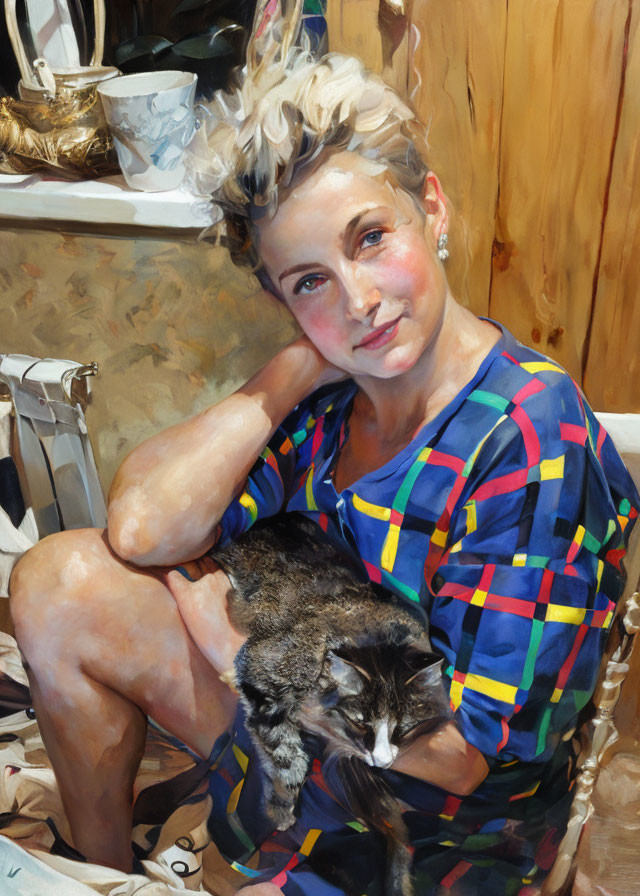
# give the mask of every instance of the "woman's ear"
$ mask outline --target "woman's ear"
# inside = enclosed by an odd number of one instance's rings
[[[427,223],[436,240],[443,234],[446,234],[448,229],[448,211],[446,198],[440,182],[434,172],[429,171],[426,176],[423,191],[423,204],[427,217]]]

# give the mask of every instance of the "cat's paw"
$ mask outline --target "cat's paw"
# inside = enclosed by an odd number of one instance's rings
[[[286,831],[294,825],[296,818],[292,808],[288,805],[276,804],[269,804],[269,814],[276,826],[277,830],[282,831]]]
[[[276,822],[277,829],[280,831],[285,831],[291,828],[294,824],[296,820],[295,815],[292,813],[289,814]]]

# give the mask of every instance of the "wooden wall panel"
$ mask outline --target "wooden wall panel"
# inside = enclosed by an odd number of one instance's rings
[[[614,412],[640,412],[640,230],[640,56],[640,2],[634,2],[629,31],[628,57],[618,135],[614,155],[595,301],[584,379],[584,386],[590,401],[596,408]]]
[[[381,0],[327,0],[326,16],[330,51],[357,56],[373,71],[381,73],[383,68],[382,43],[378,22],[379,6]]]
[[[432,166],[440,178],[450,201],[451,217],[448,269],[449,280],[456,297],[478,314],[488,314],[492,247],[498,186],[499,147],[507,8],[505,0],[474,0],[453,4],[447,0],[414,0],[411,13],[412,28],[409,82],[414,104],[428,131]]]
[[[600,243],[621,76],[628,3],[609,0],[510,0],[508,16],[501,143],[500,190],[496,226],[496,245],[490,306],[491,314],[505,323],[523,341],[554,357],[580,381],[582,372],[582,353],[588,326]]]

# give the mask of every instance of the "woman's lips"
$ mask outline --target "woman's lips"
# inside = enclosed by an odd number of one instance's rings
[[[387,324],[378,328],[354,347],[354,350],[361,348],[368,350],[375,350],[385,345],[394,339],[397,333],[401,316]]]

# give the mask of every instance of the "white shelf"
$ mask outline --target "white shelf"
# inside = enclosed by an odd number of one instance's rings
[[[127,186],[122,176],[112,176],[95,180],[70,182],[38,175],[22,176],[0,174],[0,218],[39,220],[112,225],[130,225],[163,229],[201,229],[211,224],[211,214],[206,201],[181,190],[153,193],[133,190]]]

